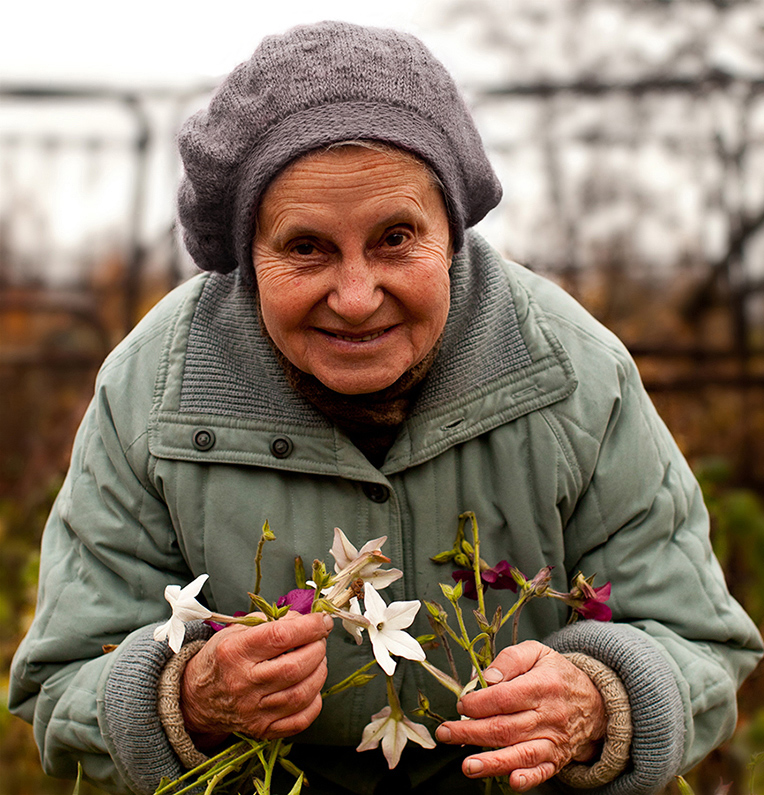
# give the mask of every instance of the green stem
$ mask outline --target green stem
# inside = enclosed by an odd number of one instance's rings
[[[196,776],[206,775],[212,770],[216,770],[220,763],[227,763],[228,759],[236,750],[239,746],[246,747],[247,743],[240,741],[194,768],[188,771],[177,779],[156,790],[154,795],[163,795],[172,791],[177,785],[183,781]],[[207,769],[204,774],[203,769]]]
[[[282,739],[277,739],[271,746],[271,750],[267,765],[265,767],[264,783],[267,792],[270,792],[270,787],[274,769],[282,743]]]
[[[253,593],[259,595],[262,577],[261,564],[264,545],[266,540],[264,535],[262,533],[257,547],[255,559],[256,575]],[[251,605],[251,611],[255,609],[254,601]]]
[[[486,688],[487,684],[484,677],[465,626],[461,609],[458,603],[455,601],[453,602],[462,635],[462,644],[470,656],[472,664],[475,669],[482,688]]]
[[[389,675],[386,675],[388,702],[391,708],[391,718],[399,722],[404,716],[397,693],[394,686],[393,677]]]
[[[442,632],[441,630],[436,629],[443,648],[445,652],[453,678],[457,681],[461,681],[459,675],[455,662],[452,649],[451,649],[447,634]]]
[[[338,683],[332,686],[321,694],[323,699],[324,698],[342,690],[351,685],[353,679],[369,670],[372,667],[377,664],[376,659],[373,659],[369,662]]]
[[[244,762],[256,755],[261,756],[262,744],[234,758],[227,760],[221,760],[209,770],[199,774],[196,780],[173,793],[173,795],[181,795],[196,789],[199,785],[212,779],[218,781],[233,770],[239,769]],[[177,780],[156,791],[154,795],[171,791],[182,780],[187,778],[199,768],[195,768]],[[214,760],[207,760],[202,767],[210,764]],[[223,752],[220,756],[228,752]]]
[[[484,589],[482,581],[481,570],[479,531],[476,516],[471,510],[460,515],[460,522],[464,516],[464,520],[469,519],[471,522],[473,538],[473,569],[478,601],[478,609],[481,614],[485,616],[485,608]]]

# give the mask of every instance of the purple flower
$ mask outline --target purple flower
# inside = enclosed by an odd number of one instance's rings
[[[481,572],[481,579],[490,587],[497,590],[508,589],[516,593],[518,588],[517,584],[511,573],[512,568],[507,560],[502,560],[493,567]]]
[[[484,587],[500,590],[509,589],[516,593],[518,586],[511,574],[511,567],[508,561],[504,560],[481,572],[481,577]],[[477,593],[474,570],[457,570],[452,573],[452,578],[457,582],[462,581],[465,595],[469,599],[477,600]]]
[[[310,614],[313,603],[315,594],[315,589],[298,589],[292,590],[278,599],[277,604],[278,607],[289,605],[291,609],[302,614]]]
[[[581,588],[585,598],[583,603],[573,608],[583,618],[601,621],[610,621],[612,618],[612,612],[610,608],[604,604],[609,598],[611,594],[611,583],[609,582],[604,585],[596,588],[586,583],[582,583]]]

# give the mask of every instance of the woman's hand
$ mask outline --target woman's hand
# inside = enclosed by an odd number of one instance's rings
[[[588,676],[555,651],[535,641],[530,641],[503,650],[484,674],[492,686],[465,695],[458,704],[459,712],[472,720],[444,722],[437,730],[436,737],[441,742],[492,747],[497,749],[468,757],[463,764],[464,774],[472,778],[509,775],[510,786],[517,791],[524,792],[546,781],[572,760],[587,761],[596,754],[606,728],[606,717],[602,698]]]
[[[234,730],[256,738],[273,738],[291,736],[307,728],[317,717],[321,709],[321,689],[327,676],[326,639],[334,623],[328,615],[319,613],[304,615],[290,612],[282,619],[252,627],[231,625],[216,633],[186,665],[181,686],[181,707],[187,729],[199,747],[212,747]]]

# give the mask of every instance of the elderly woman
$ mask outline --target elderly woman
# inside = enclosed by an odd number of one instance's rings
[[[34,724],[45,768],[53,775],[73,776],[80,761],[87,776],[109,792],[151,793],[162,776],[176,777],[237,731],[256,737],[296,737],[293,760],[307,770],[313,793],[479,793],[481,777],[506,773],[517,791],[655,792],[729,736],[735,725],[735,689],[760,658],[758,631],[730,596],[709,545],[707,518],[696,481],[642,389],[636,369],[621,344],[560,289],[515,264],[505,262],[470,228],[500,201],[500,189],[468,112],[447,73],[417,39],[398,32],[325,22],[272,37],[226,79],[205,111],[191,118],[179,137],[185,172],[178,200],[186,245],[203,273],[168,295],[108,358],[75,444],[71,468],[44,533],[38,614],[14,661],[10,700],[14,711]],[[563,604],[534,600],[523,617],[523,644],[503,649],[485,675],[491,686],[463,697],[457,714],[452,700],[440,699],[415,664],[400,664],[395,680],[405,710],[415,706],[417,686],[433,694],[433,709],[450,717],[437,731],[438,749],[408,749],[392,773],[380,756],[355,753],[363,727],[384,702],[384,680],[340,694],[321,708],[324,681],[338,681],[369,659],[318,613],[253,627],[188,626],[185,646],[176,657],[151,634],[165,617],[164,586],[210,573],[203,595],[212,610],[230,613],[247,606],[260,525],[268,519],[279,540],[267,553],[267,588],[273,595],[292,589],[294,555],[324,558],[337,524],[357,546],[382,535],[405,576],[390,587],[394,598],[438,598],[443,571],[430,557],[452,545],[458,516],[471,509],[479,516],[483,559],[508,560],[528,574],[552,565],[552,586],[563,591],[578,569],[612,583],[613,622],[567,622]],[[491,592],[491,612],[506,592]]]

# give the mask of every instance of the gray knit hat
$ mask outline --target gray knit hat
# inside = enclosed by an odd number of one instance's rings
[[[179,134],[179,148],[185,171],[179,190],[179,216],[188,250],[200,269],[228,272],[251,263],[251,244],[258,201],[270,181],[287,164],[307,152],[340,141],[366,139],[389,143],[418,155],[432,167],[443,183],[455,250],[460,249],[465,228],[476,224],[501,198],[501,186],[488,161],[478,133],[467,108],[445,68],[416,37],[394,30],[372,28],[341,22],[325,22],[295,28],[283,35],[265,37],[249,61],[237,66],[216,91],[207,109],[190,117]]]

